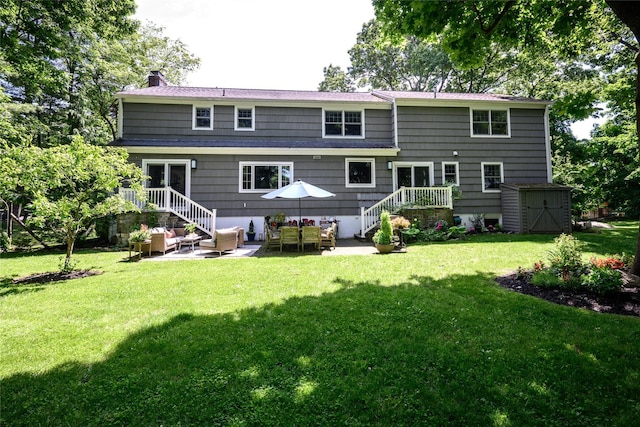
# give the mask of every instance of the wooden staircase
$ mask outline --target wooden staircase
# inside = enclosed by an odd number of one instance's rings
[[[128,201],[132,202],[140,209],[149,210],[152,206],[154,210],[169,212],[178,217],[188,222],[196,224],[197,228],[211,236],[214,234],[216,222],[216,209],[210,210],[200,205],[189,198],[169,187],[162,188],[145,188],[146,200],[140,200],[133,189],[120,188],[119,193]]]

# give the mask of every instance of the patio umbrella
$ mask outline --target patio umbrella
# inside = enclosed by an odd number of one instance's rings
[[[260,197],[267,199],[283,198],[292,199],[298,199],[300,223],[302,223],[301,212],[301,199],[308,197],[320,198],[335,197],[335,194],[332,193],[313,185],[300,180],[299,180],[266,194],[265,194]]]

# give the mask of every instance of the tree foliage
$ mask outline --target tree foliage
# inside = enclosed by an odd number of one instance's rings
[[[15,202],[29,201],[27,206],[31,212],[28,224],[37,228],[49,230],[66,243],[66,255],[63,270],[72,270],[72,255],[76,240],[80,234],[90,229],[96,219],[122,212],[136,210],[136,206],[122,198],[117,192],[118,187],[126,180],[131,187],[141,191],[143,175],[141,169],[127,160],[128,156],[125,150],[88,144],[83,141],[81,137],[75,136],[70,144],[44,148],[32,146],[24,147],[9,147],[0,151],[3,160],[0,169],[0,199]]]
[[[162,34],[163,28],[149,24],[141,27],[131,16],[136,8],[133,0],[93,0],[39,1],[7,0],[0,11],[0,83],[14,104],[31,105],[31,111],[23,111],[12,116],[13,125],[20,127],[31,143],[44,147],[69,142],[72,135],[81,135],[87,142],[103,144],[115,138],[114,105],[114,93],[130,86],[140,86],[151,69],[161,70],[175,83],[182,83],[187,73],[199,66],[199,59],[193,56],[182,42],[170,39]]]

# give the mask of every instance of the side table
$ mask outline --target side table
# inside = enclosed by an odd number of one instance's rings
[[[133,258],[132,257],[132,248],[135,255],[136,251],[139,259],[141,259],[144,251],[148,251],[148,255],[151,256],[151,240],[146,240],[141,242],[129,242],[129,259]]]

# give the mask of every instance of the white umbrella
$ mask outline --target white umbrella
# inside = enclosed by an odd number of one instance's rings
[[[320,198],[333,197],[336,195],[332,193],[313,185],[300,180],[299,180],[261,196],[262,198],[269,199],[282,198],[295,199],[297,198],[299,202],[299,209],[300,223],[302,222],[301,213],[301,206],[300,199],[308,197]]]

